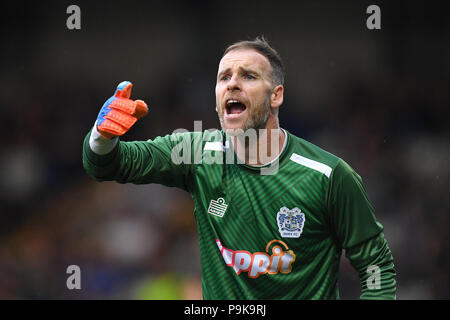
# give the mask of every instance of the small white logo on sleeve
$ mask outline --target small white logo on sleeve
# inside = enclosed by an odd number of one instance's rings
[[[277,218],[278,228],[280,233],[282,237],[287,238],[299,238],[303,230],[305,220],[305,216],[300,209],[295,207],[291,210],[286,207],[282,207],[277,214]]]
[[[223,198],[219,198],[216,200],[211,200],[208,209],[208,213],[219,217],[223,217],[228,205],[226,204],[224,199]]]

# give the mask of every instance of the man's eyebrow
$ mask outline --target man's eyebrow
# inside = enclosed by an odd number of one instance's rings
[[[228,72],[229,72],[230,68],[226,68],[228,69],[223,70],[218,73],[218,77],[219,77],[224,74]]]
[[[260,75],[258,74],[260,73],[252,69],[243,67],[240,67],[240,69],[246,73],[251,73]]]
[[[252,69],[243,67],[239,67],[239,71],[243,71],[245,73],[250,73],[260,75],[260,73]],[[218,73],[218,77],[219,77],[224,74],[229,72],[231,68],[228,68],[223,70]]]

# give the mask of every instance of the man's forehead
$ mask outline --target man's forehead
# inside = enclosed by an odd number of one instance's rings
[[[236,49],[229,52],[224,56],[222,58],[219,64],[219,72],[223,70],[236,67],[237,68],[241,67],[246,68],[257,69],[261,71],[269,71],[271,68],[270,64],[267,58],[255,50],[251,49]]]

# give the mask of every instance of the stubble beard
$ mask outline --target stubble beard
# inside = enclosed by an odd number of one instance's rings
[[[223,119],[225,110],[223,110],[219,117],[220,124],[222,129],[227,135],[232,136],[237,136],[245,134],[249,130],[256,130],[256,135],[259,136],[260,129],[265,129],[269,118],[270,112],[270,94],[268,94],[261,108],[256,108],[250,115],[246,122],[244,124],[242,128],[228,129],[224,127]]]

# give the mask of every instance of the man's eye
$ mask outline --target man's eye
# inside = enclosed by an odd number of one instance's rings
[[[245,79],[252,80],[250,79],[255,79],[255,77],[254,76],[250,74],[246,74],[245,77]]]
[[[230,78],[226,75],[223,76],[219,79],[222,81],[227,80]]]

